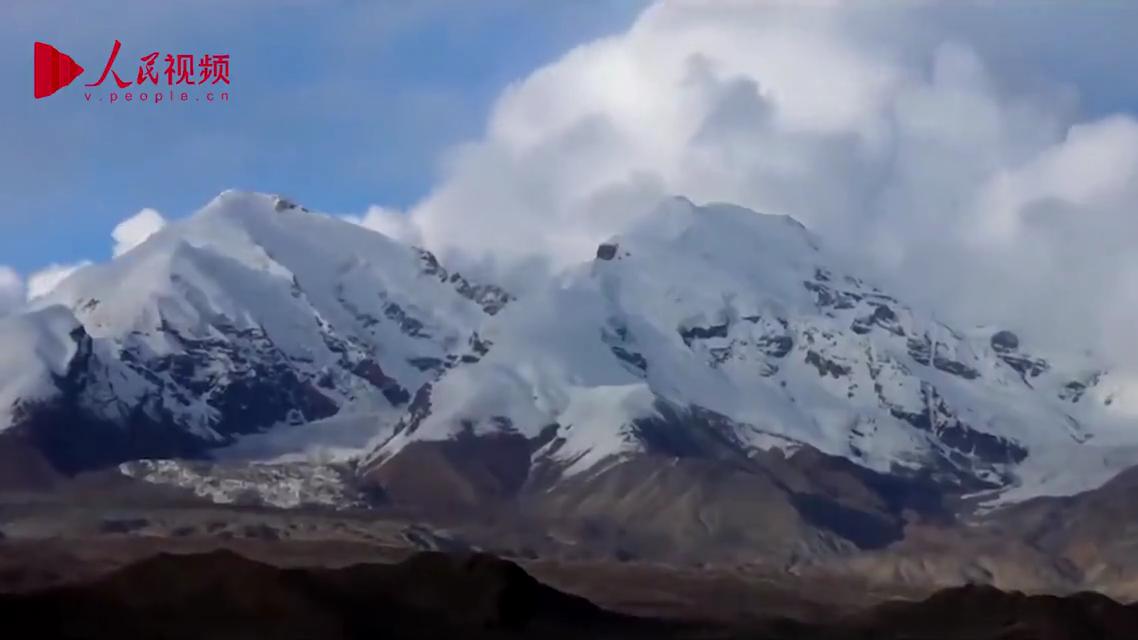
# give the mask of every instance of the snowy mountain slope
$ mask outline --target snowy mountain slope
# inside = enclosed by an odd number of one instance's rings
[[[5,374],[2,396],[55,395],[63,391],[44,376],[43,369],[58,375],[76,348],[66,339],[67,319],[80,329],[95,355],[87,365],[107,396],[99,402],[77,399],[76,411],[96,421],[118,425],[152,423],[184,434],[203,449],[229,444],[240,436],[283,425],[298,425],[339,414],[367,414],[374,425],[356,446],[381,429],[384,420],[397,415],[414,390],[436,373],[485,349],[476,328],[511,299],[502,289],[470,283],[458,273],[449,273],[427,252],[408,247],[344,221],[308,212],[278,197],[226,191],[189,219],[169,225],[137,248],[109,263],[82,269],[34,304],[35,311],[7,322],[18,339],[38,317],[49,316],[51,332],[34,347],[43,364],[26,368],[33,381]],[[94,386],[90,381],[68,391],[89,397]],[[148,455],[172,455],[159,444]]]
[[[192,217],[172,224],[110,263],[82,269],[22,314],[0,321],[0,429],[29,438],[67,471],[144,458],[213,456],[235,465],[247,460],[344,464],[358,457],[362,475],[386,464],[413,443],[504,435],[528,441],[530,464],[543,479],[578,477],[640,453],[711,460],[750,459],[760,450],[811,448],[879,472],[926,477],[960,492],[994,492],[992,500],[1083,490],[1138,462],[1134,381],[1083,354],[1034,354],[1013,333],[996,327],[954,329],[863,280],[858,269],[826,253],[821,241],[795,221],[726,205],[696,206],[683,199],[670,200],[636,226],[598,247],[596,256],[516,300],[494,285],[474,283],[442,266],[430,253],[268,195],[225,192]]]
[[[705,429],[717,442],[744,455],[759,449],[810,446],[881,472],[930,473],[961,490],[1013,486],[1035,476],[1016,472],[1063,450],[1136,441],[1123,416],[1094,394],[1094,363],[1076,360],[1060,369],[1024,351],[1011,332],[981,329],[967,336],[861,280],[825,253],[818,239],[791,218],[760,214],[728,205],[700,207],[676,198],[627,233],[598,247],[596,259],[573,270],[538,294],[526,296],[486,323],[481,332],[494,346],[483,360],[451,370],[421,390],[391,437],[380,441],[364,466],[381,466],[410,443],[451,438],[461,434],[519,433],[542,445],[533,458],[572,475],[641,451],[685,457],[708,455],[707,437],[691,439],[691,429]]]
[[[9,428],[28,407],[40,402],[49,402],[60,392],[55,381],[66,376],[72,362],[84,344],[84,335],[81,325],[67,309],[56,306],[33,313],[12,316],[0,319],[0,352],[4,353],[0,361],[0,430]]]

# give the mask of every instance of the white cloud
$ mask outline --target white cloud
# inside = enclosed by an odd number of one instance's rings
[[[1138,344],[1122,326],[1138,315],[1138,295],[1118,295],[1133,290],[1138,219],[1130,213],[1138,187],[1138,122],[1129,116],[1080,120],[1073,88],[1047,80],[1048,68],[1001,68],[989,41],[973,45],[968,30],[940,31],[921,2],[871,10],[806,8],[785,2],[739,3],[657,2],[621,34],[586,44],[510,86],[497,100],[482,138],[451,151],[442,182],[405,217],[377,214],[375,228],[393,228],[451,259],[505,267],[544,261],[555,267],[588,258],[597,242],[627,226],[661,195],[679,193],[698,201],[731,201],[762,211],[792,214],[820,232],[836,249],[862,254],[900,293],[961,323],[1001,322],[1038,341],[1091,346],[1138,358]],[[1033,28],[1009,21],[1011,30]]]
[[[112,254],[116,257],[125,253],[143,242],[166,225],[166,219],[157,211],[150,208],[144,208],[134,215],[120,222],[112,231],[112,236],[115,241]]]
[[[72,274],[80,269],[90,265],[90,261],[83,261],[73,264],[52,264],[28,276],[26,287],[26,294],[28,301],[38,298],[52,291],[64,280]]]
[[[144,208],[134,215],[123,220],[111,231],[114,240],[113,255],[117,257],[129,251],[163,228],[166,224],[164,217],[154,209]],[[25,286],[21,285],[19,290],[27,300],[32,300],[48,294],[73,273],[91,264],[91,261],[83,260],[75,263],[65,264],[53,263],[42,269],[29,275]],[[3,307],[3,294],[4,268],[0,266],[0,311]]]
[[[353,223],[378,232],[407,244],[416,245],[422,243],[417,227],[413,224],[408,215],[402,212],[376,205],[372,205],[363,216],[345,215],[344,219]]]
[[[24,303],[24,284],[18,273],[9,267],[0,265],[0,316],[4,316]]]

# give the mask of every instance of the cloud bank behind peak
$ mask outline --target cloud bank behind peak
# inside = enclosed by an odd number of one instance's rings
[[[937,4],[898,5],[888,10],[781,3],[658,2],[646,9],[626,32],[587,43],[509,86],[496,101],[482,138],[450,150],[440,183],[401,220],[381,208],[372,212],[373,225],[416,240],[452,259],[496,270],[508,282],[589,257],[598,242],[629,226],[664,195],[683,194],[697,201],[730,201],[764,212],[793,214],[840,251],[857,256],[891,286],[959,323],[999,322],[1040,343],[1087,346],[1130,362],[1138,361],[1138,345],[1129,328],[1138,316],[1138,218],[1131,212],[1138,195],[1138,122],[1130,115],[1084,114],[1078,88],[1043,64],[1056,46],[1035,37],[1068,19],[1060,8],[1041,21],[1013,11],[989,14],[1013,36],[999,44],[981,24]],[[1063,42],[1073,56],[1096,56],[1096,41]],[[1104,25],[1118,19],[1104,13]]]

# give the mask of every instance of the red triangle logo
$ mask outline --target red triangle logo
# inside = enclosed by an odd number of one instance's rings
[[[41,42],[34,42],[34,98],[39,99],[52,95],[60,89],[68,85],[84,71],[83,67],[79,65],[69,56],[61,52],[52,46]]]

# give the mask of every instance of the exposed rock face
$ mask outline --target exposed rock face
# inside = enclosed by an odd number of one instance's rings
[[[444,521],[469,521],[493,513],[522,527],[555,528],[563,539],[574,539],[582,554],[663,560],[749,562],[794,565],[886,546],[900,539],[907,521],[950,523],[953,519],[942,490],[932,477],[906,479],[873,472],[848,461],[803,447],[787,458],[779,451],[749,453],[741,448],[730,419],[701,410],[690,411],[661,404],[659,417],[639,421],[630,428],[649,453],[601,461],[587,473],[563,477],[565,465],[544,454],[565,446],[560,425],[548,425],[539,438],[528,440],[517,433],[476,437],[469,432],[449,441],[414,441],[391,456],[373,461],[363,472],[363,483],[390,501]]]
[[[510,503],[518,496],[530,473],[530,457],[533,447],[521,436],[505,434],[481,438],[463,436],[453,440],[415,442],[394,457],[366,472],[362,478],[365,486],[380,489],[385,497],[393,503],[421,508],[436,513],[474,512]]]
[[[1012,332],[1005,330],[1001,330],[992,335],[990,341],[992,348],[999,352],[1009,352],[1016,351],[1019,347],[1019,338]]]
[[[423,265],[423,273],[437,277],[439,281],[450,284],[459,295],[476,303],[489,315],[494,315],[509,303],[514,297],[500,287],[490,284],[478,284],[470,282],[458,272],[450,273],[440,265],[436,257],[428,251],[416,248]]]
[[[1061,565],[1068,579],[1079,588],[1097,588],[1131,601],[1138,597],[1138,563],[1132,551],[1138,540],[1138,511],[1132,498],[1138,487],[1138,469],[1132,468],[1118,475],[1099,488],[1076,496],[1060,498],[1040,498],[1004,508],[989,514],[989,532],[995,536],[1005,536],[1022,540]]]

